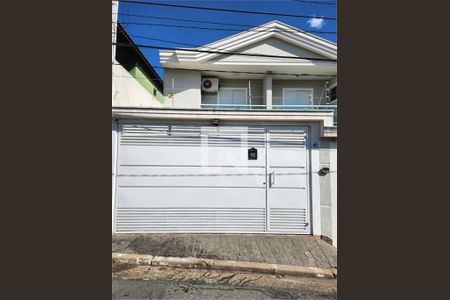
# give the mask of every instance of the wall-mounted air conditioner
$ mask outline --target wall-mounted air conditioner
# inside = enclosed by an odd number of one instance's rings
[[[203,92],[217,92],[219,87],[219,79],[217,78],[202,78],[202,86],[201,88]]]

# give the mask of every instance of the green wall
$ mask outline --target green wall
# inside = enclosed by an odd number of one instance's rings
[[[156,90],[156,94],[155,98],[160,102],[163,103],[164,98],[161,92],[154,86],[152,82],[146,74],[137,66],[136,66],[129,70],[128,70],[131,75],[136,78],[137,81],[147,90],[153,95],[154,95],[154,90]]]

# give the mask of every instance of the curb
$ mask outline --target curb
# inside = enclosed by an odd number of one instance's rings
[[[243,261],[224,260],[204,259],[189,257],[184,258],[180,257],[168,257],[136,254],[112,253],[112,263],[120,264],[141,265],[180,268],[186,268],[207,269],[231,271],[253,272],[277,275],[284,275],[321,278],[336,278],[337,270],[321,268],[297,266],[292,265],[272,264],[255,262]]]

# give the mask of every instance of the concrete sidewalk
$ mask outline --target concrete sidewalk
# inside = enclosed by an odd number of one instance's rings
[[[303,235],[280,235],[258,234],[112,234],[112,252],[120,253],[141,254],[175,257],[190,257],[212,259],[247,261],[321,268],[337,268],[337,249],[326,242],[315,237]]]

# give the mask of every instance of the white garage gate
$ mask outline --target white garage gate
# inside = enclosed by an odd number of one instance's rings
[[[117,159],[115,202],[115,232],[262,232],[311,234],[310,216],[308,127],[292,126],[207,125],[123,123],[119,125],[119,141]]]

